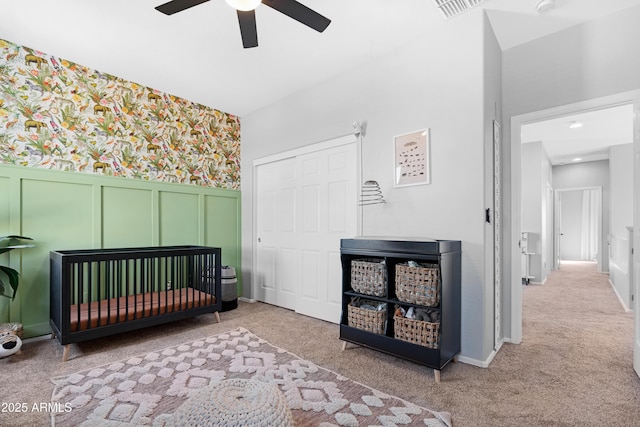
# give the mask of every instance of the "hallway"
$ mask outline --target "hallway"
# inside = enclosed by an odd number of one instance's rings
[[[640,381],[632,368],[633,358],[632,349],[633,317],[623,309],[608,281],[608,275],[597,272],[596,262],[572,261],[562,261],[560,270],[553,271],[544,285],[525,286],[523,292],[523,340],[520,348],[510,346],[498,359],[513,351],[527,354],[530,365],[521,367],[534,379],[528,392],[532,406],[545,415],[544,419],[555,425],[636,425],[639,416],[638,405],[640,394]]]

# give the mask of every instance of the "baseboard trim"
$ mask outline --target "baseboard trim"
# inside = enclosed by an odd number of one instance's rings
[[[548,278],[549,277],[545,277],[545,279],[541,282],[534,282],[532,281],[528,283],[531,285],[544,285],[546,282]]]
[[[490,364],[493,360],[505,341],[506,340],[502,339],[498,343],[497,347],[490,354],[485,360],[480,360],[464,356],[459,356],[457,361],[468,364],[482,368],[488,368]]]
[[[239,300],[244,301],[242,302],[255,303],[259,301],[256,299],[252,299],[244,297],[239,297]]]
[[[48,340],[52,339],[51,334],[50,332],[49,334],[43,335],[27,338],[22,340],[24,344],[32,342],[40,341],[44,340]]]
[[[610,278],[609,277],[608,281],[611,286],[621,305],[627,314],[628,313],[632,313],[634,311],[628,307],[627,307]]]
[[[508,343],[517,345],[520,344],[521,344],[521,340],[519,341],[515,341],[508,337],[505,337],[503,340],[504,343]]]

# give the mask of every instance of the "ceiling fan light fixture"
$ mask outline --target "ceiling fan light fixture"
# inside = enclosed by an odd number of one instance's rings
[[[256,9],[261,3],[261,0],[225,0],[228,5],[237,10],[242,11],[248,11]]]
[[[536,5],[536,9],[538,13],[544,13],[555,6],[555,0],[540,0]]]

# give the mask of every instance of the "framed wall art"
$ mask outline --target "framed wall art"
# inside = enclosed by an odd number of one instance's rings
[[[429,128],[416,131],[394,137],[394,183],[395,187],[400,187],[427,184],[430,184],[429,155]]]

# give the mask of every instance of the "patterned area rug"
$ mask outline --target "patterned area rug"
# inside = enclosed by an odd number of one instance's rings
[[[51,401],[66,409],[55,415],[54,424],[61,426],[151,426],[162,427],[173,425],[177,415],[203,410],[200,404],[194,404],[195,399],[228,380],[249,379],[277,385],[291,411],[295,426],[451,426],[449,413],[437,413],[368,387],[302,359],[265,341],[243,328],[229,332],[64,376],[51,379],[55,385]],[[204,412],[215,413],[218,406],[230,403],[209,401]],[[199,414],[198,426],[203,426],[203,414]],[[211,420],[210,425],[221,425]]]

